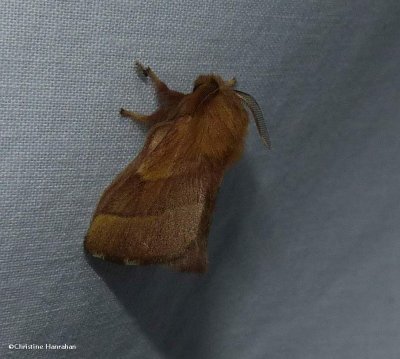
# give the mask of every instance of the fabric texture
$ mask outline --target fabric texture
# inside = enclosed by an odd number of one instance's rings
[[[0,99],[1,103],[0,272],[0,357],[5,358],[202,358],[398,359],[400,355],[400,140],[399,60],[400,56],[400,4],[398,0],[304,1],[283,0],[253,1],[46,1],[6,0],[0,1]],[[144,141],[146,129],[118,116],[120,106],[147,113],[154,111],[156,104],[151,87],[138,78],[132,69],[135,58],[152,67],[164,81],[178,91],[190,91],[197,74],[215,72],[227,79],[236,76],[239,89],[254,95],[265,113],[272,141],[272,151],[266,151],[252,122],[243,159],[227,173],[219,194],[209,240],[210,272],[203,276],[174,273],[160,267],[125,267],[89,258],[84,254],[82,242],[101,192],[138,152]],[[76,350],[11,350],[9,344],[76,344]]]

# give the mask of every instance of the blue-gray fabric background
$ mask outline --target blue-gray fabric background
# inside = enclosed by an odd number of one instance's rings
[[[400,140],[400,1],[394,0],[312,1],[279,0],[257,1],[19,1],[2,0],[0,6],[1,185],[0,190],[1,227],[0,272],[0,357],[23,358],[205,358],[398,359],[400,355]],[[134,58],[152,66],[173,89],[189,91],[197,74],[215,72],[226,78],[237,76],[239,89],[250,93],[259,101],[269,125],[274,151],[266,152],[251,123],[245,154],[240,162],[227,173],[220,191],[209,240],[210,272],[203,276],[174,273],[158,267],[125,267],[86,258],[81,244],[101,191],[140,149],[147,129],[118,116],[121,105],[146,113],[156,109],[152,88],[137,77],[132,66]],[[77,345],[76,351],[36,351],[8,350],[9,343]]]

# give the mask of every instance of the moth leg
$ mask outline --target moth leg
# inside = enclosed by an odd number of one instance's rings
[[[137,113],[137,112],[124,109],[125,108],[121,108],[120,111],[120,115],[124,117],[127,117],[133,120],[141,122],[146,122],[150,116],[145,115]]]
[[[135,63],[136,69],[140,76],[149,77],[152,81],[157,91],[159,91],[165,88],[168,88],[165,83],[160,80],[159,78],[150,67],[146,67],[142,64],[140,62],[136,61]]]
[[[150,77],[155,88],[158,99],[163,104],[169,105],[173,105],[180,101],[184,95],[184,94],[176,91],[170,90],[166,84],[162,81],[159,78],[155,73],[150,67],[146,67],[142,64],[136,60],[135,64],[137,72],[142,76],[146,77]]]
[[[124,117],[127,117],[133,120],[140,122],[158,122],[164,120],[165,115],[165,111],[162,109],[160,109],[153,113],[149,115],[145,115],[138,113],[134,111],[127,110],[121,107],[120,111],[120,115]]]

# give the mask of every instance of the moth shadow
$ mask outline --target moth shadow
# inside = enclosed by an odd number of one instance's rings
[[[209,254],[210,268],[208,273],[203,275],[173,272],[166,268],[155,266],[142,267],[117,265],[86,256],[88,262],[104,281],[125,308],[127,313],[137,322],[149,340],[156,346],[157,350],[168,358],[208,358],[210,334],[209,330],[218,315],[215,311],[218,306],[212,305],[217,301],[223,300],[224,293],[219,284],[225,280],[218,270],[223,267],[225,273],[229,273],[231,266],[234,273],[237,269],[237,262],[232,264],[232,259],[226,260],[230,253],[234,255],[235,248],[243,247],[240,229],[243,223],[251,221],[254,202],[254,180],[251,168],[242,160],[238,165],[226,174],[219,193],[209,239]]]

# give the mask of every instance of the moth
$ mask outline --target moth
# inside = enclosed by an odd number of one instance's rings
[[[216,74],[201,75],[195,80],[192,93],[186,94],[169,89],[150,68],[137,63],[137,68],[140,74],[151,79],[160,104],[157,110],[148,116],[121,108],[120,115],[151,125],[143,148],[137,156],[115,179],[100,198],[84,242],[85,249],[95,257],[130,265],[164,264],[177,271],[202,273],[208,270],[207,239],[217,194],[226,169],[242,156],[249,119],[245,106],[251,111],[264,144],[270,149],[271,144],[261,111],[255,100],[248,94],[234,89],[236,82],[235,78],[225,81]]]

